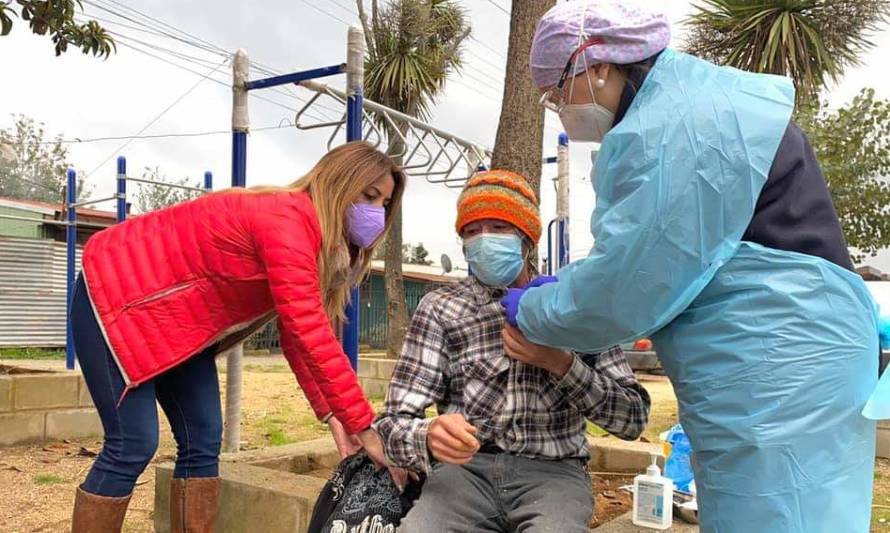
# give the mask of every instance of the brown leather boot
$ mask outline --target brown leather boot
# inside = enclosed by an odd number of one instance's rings
[[[214,533],[220,489],[220,477],[214,478],[174,478],[171,483],[170,506],[171,533]]]
[[[72,522],[72,533],[120,533],[131,496],[117,497],[106,497],[89,493],[78,487],[76,494]]]

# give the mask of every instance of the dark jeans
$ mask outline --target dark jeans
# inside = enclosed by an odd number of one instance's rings
[[[154,456],[158,445],[159,422],[156,400],[166,414],[177,444],[177,454],[174,477],[217,477],[222,428],[219,386],[214,354],[210,351],[195,355],[176,367],[128,392],[121,402],[125,383],[94,315],[84,281],[79,277],[72,305],[71,319],[76,352],[85,380],[102,422],[105,434],[104,446],[81,487],[87,492],[110,497],[120,497],[131,493],[138,478]]]

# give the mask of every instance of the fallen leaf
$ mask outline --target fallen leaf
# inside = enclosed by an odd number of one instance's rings
[[[89,457],[94,457],[98,456],[98,453],[88,449],[88,448],[84,447],[80,447],[80,448],[77,454],[78,456]]]

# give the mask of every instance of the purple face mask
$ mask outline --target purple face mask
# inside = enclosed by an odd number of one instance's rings
[[[385,208],[367,204],[353,204],[348,207],[346,218],[346,223],[349,240],[351,243],[362,248],[367,248],[371,246],[383,232],[385,225]]]

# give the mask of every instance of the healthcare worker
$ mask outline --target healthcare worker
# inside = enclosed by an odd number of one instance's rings
[[[508,317],[532,342],[588,352],[651,335],[678,396],[681,421],[692,443],[702,531],[712,533],[868,532],[870,519],[876,423],[860,414],[877,382],[878,339],[874,304],[861,278],[855,274],[823,176],[805,135],[791,120],[795,94],[789,79],[720,67],[668,48],[670,29],[666,16],[620,1],[578,0],[560,3],[541,18],[530,54],[530,70],[548,108],[557,111],[571,140],[602,143],[591,174],[597,199],[591,227],[596,242],[588,257],[560,271],[557,282],[509,292],[503,303]]]
[[[341,318],[350,290],[366,275],[374,248],[380,243],[402,196],[406,179],[386,154],[363,142],[345,144],[327,153],[306,176],[287,186],[226,190],[133,218],[92,236],[83,253],[83,270],[73,298],[71,319],[77,356],[105,432],[104,447],[77,492],[72,521],[72,533],[119,533],[134,485],[154,455],[158,444],[158,402],[168,418],[177,446],[177,456],[170,489],[171,532],[206,533],[213,532],[221,482],[218,476],[222,420],[215,357],[276,317],[284,355],[318,418],[327,422],[343,455],[360,444],[374,461],[385,463],[381,440],[370,426],[375,414],[335,336],[331,321]]]

